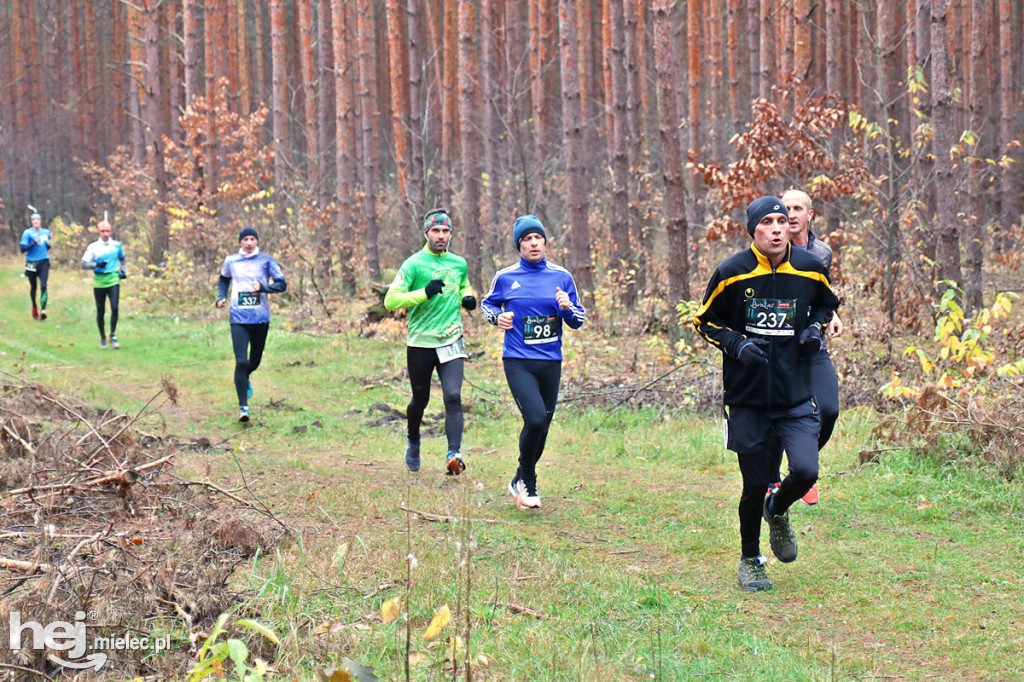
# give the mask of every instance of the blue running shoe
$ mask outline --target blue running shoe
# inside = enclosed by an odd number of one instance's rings
[[[248,406],[242,406],[239,408],[238,421],[243,423],[250,422],[250,410]]]
[[[405,462],[409,471],[412,472],[417,472],[420,467],[420,442],[413,443],[407,435],[406,439],[407,443],[407,448],[405,454]]]

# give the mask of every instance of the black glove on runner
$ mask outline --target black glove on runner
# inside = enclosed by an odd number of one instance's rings
[[[429,300],[442,291],[445,284],[443,280],[437,279],[432,279],[426,286],[424,290]]]
[[[765,349],[769,346],[769,342],[764,339],[755,338],[753,339],[746,339],[739,344],[737,352],[737,359],[745,365],[750,367],[768,363],[768,356]]]
[[[477,300],[473,295],[468,295],[463,297],[461,303],[462,307],[468,311],[472,311],[476,309],[477,305]]]
[[[819,352],[823,347],[823,341],[821,333],[821,327],[818,323],[814,323],[802,331],[799,337],[799,345],[802,350],[809,352]]]

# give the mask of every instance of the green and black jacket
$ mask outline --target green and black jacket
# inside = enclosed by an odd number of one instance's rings
[[[810,363],[801,357],[798,342],[801,331],[815,322],[824,328],[841,303],[831,289],[827,270],[817,258],[805,251],[788,248],[785,260],[773,270],[767,258],[752,245],[749,249],[737,253],[723,261],[713,274],[701,305],[694,319],[694,325],[698,332],[723,352],[724,401],[726,405],[770,409],[787,409],[810,399],[812,395],[809,378]],[[738,346],[745,338],[762,338],[770,341],[768,365],[747,367],[736,359]]]

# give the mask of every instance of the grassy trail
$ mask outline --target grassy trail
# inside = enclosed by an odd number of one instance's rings
[[[408,400],[402,341],[289,333],[273,322],[263,365],[254,376],[254,425],[237,425],[227,318],[209,308],[187,318],[152,309],[131,294],[132,279],[123,286],[119,351],[99,349],[88,272],[57,268],[51,273],[50,320],[36,323],[29,314],[27,285],[14,261],[0,265],[0,370],[98,405],[135,414],[169,378],[179,389],[178,403],[144,419],[147,428],[224,444],[208,453],[181,453],[178,468],[230,484],[238,481],[238,465],[262,498],[302,534],[276,555],[260,557],[238,580],[253,595],[239,610],[285,635],[275,663],[286,679],[314,679],[316,667],[336,667],[344,656],[373,666],[381,680],[404,679],[405,621],[380,622],[380,604],[397,595],[408,605],[412,636],[412,680],[452,679],[444,639],[469,634],[475,680],[672,680],[705,679],[815,680],[918,679],[1015,680],[1024,676],[1024,581],[1020,567],[1024,546],[1024,497],[1020,484],[963,464],[940,464],[889,451],[878,464],[858,465],[858,453],[870,444],[872,413],[847,411],[822,458],[821,504],[793,507],[801,558],[791,566],[770,562],[771,593],[745,594],[736,586],[738,472],[733,455],[722,448],[719,420],[684,412],[616,411],[560,405],[540,470],[541,511],[517,512],[505,487],[514,469],[519,419],[501,375],[498,334],[475,324],[470,349],[488,351],[467,365],[465,454],[469,470],[458,479],[442,475],[444,446],[439,388],[428,407],[422,471],[410,476],[402,462],[404,420],[394,420],[381,405],[403,411]],[[443,636],[427,642],[421,635],[437,608],[448,603],[454,615]],[[584,331],[569,341],[580,358],[610,344]],[[403,511],[403,507],[457,520],[444,523]],[[406,590],[407,555],[415,556],[410,589]]]

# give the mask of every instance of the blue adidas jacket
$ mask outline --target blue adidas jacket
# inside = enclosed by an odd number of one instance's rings
[[[531,263],[521,257],[518,263],[498,271],[481,305],[485,319],[492,324],[497,324],[497,317],[503,312],[514,312],[513,327],[504,334],[503,358],[558,361],[562,359],[561,347],[562,321],[575,329],[581,328],[586,318],[586,312],[581,304],[575,283],[570,273],[565,268],[542,259],[539,263]],[[569,294],[570,307],[563,311],[556,302],[555,295],[558,288]]]

